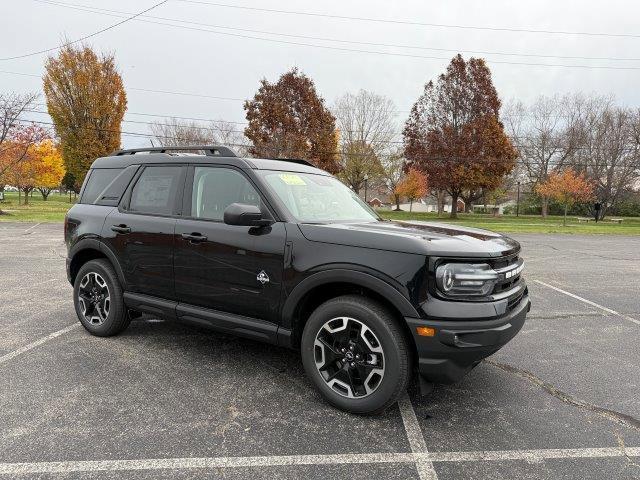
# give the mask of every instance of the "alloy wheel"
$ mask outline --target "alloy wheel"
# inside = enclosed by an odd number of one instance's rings
[[[88,272],[82,279],[79,286],[78,295],[78,300],[82,315],[87,322],[93,325],[102,325],[107,319],[111,305],[109,288],[106,282],[102,276],[95,272]]]
[[[385,370],[385,360],[382,345],[373,331],[362,322],[350,317],[338,317],[328,321],[319,329],[314,342],[314,357],[316,368],[323,379],[330,388],[340,395],[349,398],[361,398],[372,394],[381,384]]]

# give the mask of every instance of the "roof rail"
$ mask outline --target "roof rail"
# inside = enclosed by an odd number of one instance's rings
[[[184,151],[201,150],[205,152],[205,155],[210,156],[237,157],[236,153],[231,148],[220,145],[196,145],[192,146],[184,146],[148,147],[129,149],[125,149],[114,152],[110,155],[112,156],[133,155],[137,153],[144,152],[166,153],[169,151]]]
[[[312,163],[308,161],[303,159],[287,158],[271,158],[274,160],[289,162],[308,166],[315,167]]]

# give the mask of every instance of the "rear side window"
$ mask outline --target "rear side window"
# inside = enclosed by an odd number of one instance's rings
[[[172,215],[181,177],[182,167],[176,166],[152,166],[144,169],[138,180],[132,190],[129,210],[133,212],[160,215]]]
[[[122,196],[135,174],[139,167],[138,165],[132,165],[121,171],[119,175],[115,177],[111,183],[99,194],[95,202],[95,204],[107,206],[117,206]]]
[[[105,189],[122,171],[122,169],[92,169],[83,191],[80,203],[87,204],[93,204]]]

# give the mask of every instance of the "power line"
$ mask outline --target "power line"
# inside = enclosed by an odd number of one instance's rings
[[[152,6],[121,21],[78,39],[65,43],[59,46],[25,54],[10,57],[0,58],[0,61],[19,59],[33,56],[58,50],[62,48],[66,47],[93,37],[112,29],[129,21],[166,3],[169,0],[164,0]]]
[[[384,19],[367,17],[351,16],[287,10],[273,9],[216,3],[202,0],[174,0],[179,2],[213,6],[218,7],[256,11],[271,13],[317,17],[346,20],[393,24],[420,26],[445,28],[479,30],[542,34],[571,35],[606,37],[640,38],[639,34],[600,32],[570,31],[516,28],[510,27],[493,27],[419,22],[406,20]]]
[[[576,60],[634,61],[640,61],[640,58],[620,57],[600,57],[571,55],[516,53],[508,52],[475,50],[427,47],[423,46],[348,40],[336,38],[292,34],[277,32],[234,27],[190,21],[179,19],[149,15],[143,15],[144,18],[163,20],[207,27],[268,35],[350,44],[375,46],[380,47],[400,48],[457,53],[467,53],[484,55],[513,56],[536,58],[554,58]],[[100,8],[49,0],[33,0],[39,3],[64,7],[97,14],[112,13],[118,16],[129,14],[121,11]]]
[[[181,24],[161,22],[141,19],[135,19],[141,22],[166,26],[188,30],[204,32],[213,34],[280,44],[309,47],[327,50],[360,53],[385,56],[437,60],[450,60],[450,57],[443,57],[420,55],[406,53],[388,52],[323,45],[310,43],[259,37],[235,33],[217,31],[209,29],[185,26]],[[487,60],[487,63],[526,66],[556,67],[563,68],[597,69],[612,70],[640,70],[640,67],[593,65],[588,65],[572,64],[525,62],[494,60]],[[120,16],[117,14],[105,13],[94,10],[88,7],[81,7],[86,11],[112,16]],[[171,19],[170,21],[185,23],[180,19]],[[69,7],[68,5],[57,3],[52,4]]]
[[[122,135],[144,138],[159,138],[169,140],[184,140],[180,137],[149,134],[145,133],[103,128],[91,126],[80,126],[79,129],[113,133],[118,133]],[[370,154],[364,153],[351,153],[336,151],[320,151],[316,153],[348,157],[370,157]],[[473,158],[457,158],[437,157],[433,157],[419,157],[415,160],[442,161],[469,161]],[[26,119],[25,122],[51,126],[55,126],[54,122],[49,122]],[[247,148],[254,147],[250,144],[236,143],[227,143],[228,146]],[[569,166],[584,166],[585,162],[562,162],[562,165]],[[506,162],[511,162],[507,159],[500,159],[496,158],[488,161],[493,163]],[[623,149],[623,152],[632,153],[637,153],[636,149],[630,147]],[[524,165],[531,164],[516,158],[513,163]],[[573,149],[576,150],[588,149],[590,151],[600,151],[601,149],[583,147]],[[633,163],[629,165],[635,168],[640,168],[640,163]],[[548,163],[552,164],[551,159]]]

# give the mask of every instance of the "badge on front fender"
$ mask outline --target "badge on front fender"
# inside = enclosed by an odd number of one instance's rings
[[[263,270],[259,272],[257,276],[257,281],[264,285],[270,281],[268,276],[264,270]]]

